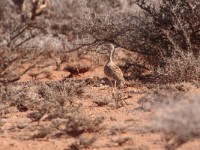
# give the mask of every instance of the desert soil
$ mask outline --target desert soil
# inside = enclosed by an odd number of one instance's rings
[[[101,84],[100,86],[92,86],[92,85],[85,87],[84,91],[85,91],[84,95],[90,95],[76,100],[79,101],[83,104],[84,109],[88,115],[95,116],[103,116],[104,118],[103,125],[104,127],[101,131],[93,133],[83,133],[80,138],[89,139],[95,136],[96,140],[90,147],[81,149],[106,150],[165,150],[165,142],[162,138],[162,133],[153,133],[148,130],[147,127],[149,123],[154,112],[152,111],[144,111],[141,106],[137,101],[149,90],[144,86],[134,86],[120,89],[121,96],[128,96],[121,103],[125,104],[118,107],[116,105],[116,101],[112,97],[112,89],[109,85],[105,84]],[[32,139],[24,138],[29,134],[25,128],[32,125],[39,125],[38,122],[31,121],[30,118],[26,118],[29,111],[21,112],[15,110],[11,111],[3,116],[2,121],[4,122],[0,129],[1,129],[0,140],[0,150],[25,150],[29,149],[40,150],[62,150],[73,149],[69,146],[78,138],[74,138],[67,135],[62,135],[58,137],[48,137]],[[103,65],[96,68],[91,70],[84,74],[71,78],[74,80],[90,78],[97,75],[100,79],[104,78]],[[200,141],[196,140],[182,145],[178,150],[196,150],[200,149]],[[51,80],[59,80],[66,76],[70,74],[65,71],[57,71],[51,70]],[[107,99],[111,101],[108,105],[98,106],[94,101],[101,99]],[[28,81],[33,80],[27,73],[21,78],[20,82]],[[49,79],[42,78],[38,79],[44,82]],[[42,121],[41,125],[42,124],[48,124],[48,122]]]

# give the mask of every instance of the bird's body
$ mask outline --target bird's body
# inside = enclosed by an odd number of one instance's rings
[[[120,68],[113,62],[112,58],[115,51],[115,49],[113,45],[111,45],[112,50],[111,51],[110,55],[109,60],[105,66],[104,67],[104,73],[111,83],[112,80],[114,80],[116,85],[117,82],[117,85],[123,86],[124,82],[125,84],[125,78],[124,80],[123,74]]]
[[[106,64],[104,68],[104,72],[106,76],[110,81],[113,80],[118,84],[120,85],[124,84],[125,80],[124,79],[123,74],[121,70],[117,65],[112,62],[110,62]]]

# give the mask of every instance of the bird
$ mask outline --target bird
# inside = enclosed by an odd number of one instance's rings
[[[124,85],[125,84],[125,80],[123,76],[123,72],[121,70],[113,61],[113,57],[115,50],[115,48],[113,44],[109,44],[109,48],[111,49],[108,62],[106,64],[104,67],[104,73],[110,82],[112,86],[114,92],[114,88],[115,89],[117,85],[120,85],[120,87]],[[114,86],[112,82],[112,81],[114,80]]]

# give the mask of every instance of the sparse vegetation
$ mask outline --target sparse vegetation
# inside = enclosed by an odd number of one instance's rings
[[[154,131],[160,131],[164,133],[164,140],[165,138],[167,144],[166,148],[170,150],[176,149],[182,145],[183,144],[196,138],[199,138],[200,134],[199,126],[200,122],[198,114],[200,105],[199,102],[199,97],[196,97],[196,95],[192,95],[191,97],[186,100],[189,101],[193,101],[193,103],[185,102],[186,103],[180,102],[175,102],[163,107],[161,106],[154,117],[155,117],[153,121],[152,127]],[[184,98],[182,98],[183,102]]]
[[[31,112],[26,116],[33,121],[37,121],[39,124],[43,121],[51,121],[52,125],[46,126],[48,127],[43,126],[37,129],[38,133],[31,138],[43,138],[49,134],[53,134],[50,132],[55,132],[55,129],[62,131],[62,132],[71,136],[78,136],[85,132],[97,132],[103,128],[102,124],[104,119],[103,117],[95,117],[91,118],[85,114],[81,103],[77,103],[73,98],[82,96],[79,87],[85,85],[81,83],[67,82],[54,82],[45,83],[39,82],[30,82],[30,84],[22,85],[18,84],[14,86],[9,86],[9,90],[6,92],[11,94],[6,96],[7,100],[0,102],[3,104],[8,105],[7,110],[11,106],[15,107],[21,112],[27,111]],[[6,114],[2,112],[7,108],[1,109],[1,114]],[[4,99],[4,95],[2,95],[1,100]],[[64,128],[60,128],[61,126],[65,126]],[[61,120],[54,120],[58,118]]]
[[[184,83],[174,84],[169,84],[158,86],[150,90],[142,97],[138,100],[138,103],[142,105],[143,110],[147,111],[151,111],[154,108],[160,105],[160,104],[164,104],[167,105],[171,103],[182,101],[183,97],[189,97],[189,91],[193,90],[197,88],[196,86],[190,83],[186,83],[182,82]]]
[[[139,62],[141,66],[145,66],[150,69],[152,69],[156,74],[158,68],[161,68],[163,77],[168,82],[176,82],[197,80],[199,72],[198,70],[199,36],[199,7],[199,3],[195,0],[190,2],[186,1],[180,1],[166,0],[158,2],[151,2],[144,0],[137,0],[135,3],[131,1],[125,2],[118,1],[118,5],[114,6],[108,5],[107,1],[95,2],[90,5],[98,7],[102,6],[103,8],[110,7],[110,8],[103,12],[96,12],[98,9],[93,10],[94,12],[89,13],[76,22],[76,28],[78,33],[84,35],[84,34],[90,37],[91,41],[90,45],[94,45],[98,46],[103,43],[110,42],[119,47],[127,49],[137,53],[145,60],[141,62]],[[192,71],[193,69],[198,72],[187,74],[184,70],[189,67],[193,68],[186,71]],[[180,71],[180,70],[175,71],[179,65],[183,65],[181,72],[182,76],[177,77]],[[198,64],[191,66],[192,60]],[[175,65],[173,64],[178,61],[181,62]],[[84,18],[88,18],[87,22]],[[101,6],[97,4],[102,3]],[[167,69],[171,66],[170,70]]]
[[[70,149],[75,150],[77,150],[87,148],[92,148],[92,144],[96,141],[96,137],[92,137],[88,139],[89,138],[84,137],[80,137],[79,139],[72,144],[70,145]]]
[[[171,150],[184,147],[188,141],[192,142],[200,137],[199,125],[200,121],[198,116],[200,103],[199,98],[200,60],[199,56],[200,44],[200,4],[198,0],[76,0],[0,0],[0,144],[3,149],[16,148],[15,141],[19,141],[23,145],[28,143],[28,147],[22,147],[22,149],[30,149],[31,142],[38,141],[38,149],[50,148],[40,146],[45,143],[51,143],[50,149],[106,149],[110,148],[131,149],[151,149],[155,147]],[[116,47],[113,61],[122,71],[126,86],[117,89],[113,92],[102,71],[110,51],[108,47],[111,43]],[[7,147],[5,141],[10,142]],[[149,117],[152,122],[149,125]],[[150,143],[151,139],[156,140]],[[43,143],[39,141],[47,140]]]

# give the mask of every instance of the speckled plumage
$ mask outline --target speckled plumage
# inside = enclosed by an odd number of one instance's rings
[[[104,67],[104,73],[106,76],[110,81],[113,80],[118,84],[121,86],[125,83],[125,78],[124,80],[123,74],[121,70],[112,60],[112,59],[115,49],[113,45],[111,45],[112,51],[111,49],[110,57],[109,61],[107,63]]]

